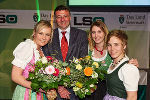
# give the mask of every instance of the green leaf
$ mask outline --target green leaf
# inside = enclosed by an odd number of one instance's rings
[[[102,80],[105,80],[105,74],[101,73],[99,73],[98,78]]]
[[[38,91],[40,87],[39,84],[35,83],[32,82],[31,85],[32,90]]]
[[[70,81],[70,79],[66,77],[62,80],[65,82],[69,83]]]
[[[85,94],[82,92],[81,91],[81,90],[77,91],[76,92],[80,99],[81,97],[81,99],[85,98]]]
[[[35,77],[35,74],[33,73],[29,73],[29,77]]]
[[[31,81],[31,82],[36,83],[38,84],[39,82],[37,78],[36,78],[32,80]]]
[[[60,59],[59,62],[59,64],[62,64],[63,63]]]
[[[68,63],[64,62],[62,64],[64,67],[68,65]]]
[[[58,84],[59,85],[63,85],[64,81],[63,83],[63,80],[60,80]]]
[[[55,82],[48,84],[48,89],[52,89],[55,88],[57,89],[58,88],[58,84]]]
[[[86,95],[91,95],[90,88],[88,92],[86,92]]]
[[[42,86],[40,87],[44,90],[47,90],[48,85],[44,82],[43,82],[39,84]]]

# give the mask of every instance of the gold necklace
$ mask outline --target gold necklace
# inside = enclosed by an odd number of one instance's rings
[[[40,49],[36,49],[38,50],[41,57],[45,56],[44,55],[42,50]]]

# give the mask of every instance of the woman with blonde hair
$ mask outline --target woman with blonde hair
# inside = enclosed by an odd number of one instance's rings
[[[26,78],[28,78],[29,71],[32,66],[39,58],[44,56],[43,52],[42,51],[41,47],[45,45],[50,41],[52,40],[53,32],[52,33],[52,28],[50,22],[42,20],[35,25],[32,36],[32,39],[28,39],[23,42],[22,42],[17,46],[13,52],[14,58],[14,59],[12,62],[13,65],[12,70],[12,74],[11,76],[13,81],[18,84],[14,92],[12,100],[47,100],[46,96],[45,95],[43,90],[40,90],[39,94],[33,91],[32,90],[31,85],[31,81],[27,81]]]
[[[106,42],[107,38],[108,30],[107,26],[101,21],[95,21],[97,22],[93,22],[90,28],[89,37],[89,56],[91,56],[93,60],[99,63],[103,63],[104,66],[102,66],[99,68],[103,70],[106,71],[107,71],[108,68],[111,62],[111,58],[108,53],[106,46]],[[97,87],[98,88],[94,91],[95,92],[90,95],[92,96],[88,96],[87,95],[86,100],[102,100],[106,93],[106,81],[104,80],[99,80]]]

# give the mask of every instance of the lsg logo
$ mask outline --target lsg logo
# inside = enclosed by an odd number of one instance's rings
[[[80,17],[80,21],[79,22],[79,17],[74,17],[74,25],[85,25],[89,26],[90,25],[94,22],[98,20],[100,20],[104,22],[104,17]]]
[[[10,23],[14,24],[17,23],[17,16],[15,15],[6,15],[0,14],[0,23]]]

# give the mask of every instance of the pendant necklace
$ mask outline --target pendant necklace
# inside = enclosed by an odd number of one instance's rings
[[[100,52],[101,55],[103,55],[103,50],[101,50],[101,51],[97,49],[96,44],[95,47],[96,51]]]
[[[121,62],[121,60],[126,56],[123,56],[118,62],[114,63],[114,61],[113,61],[111,66],[114,67]]]

